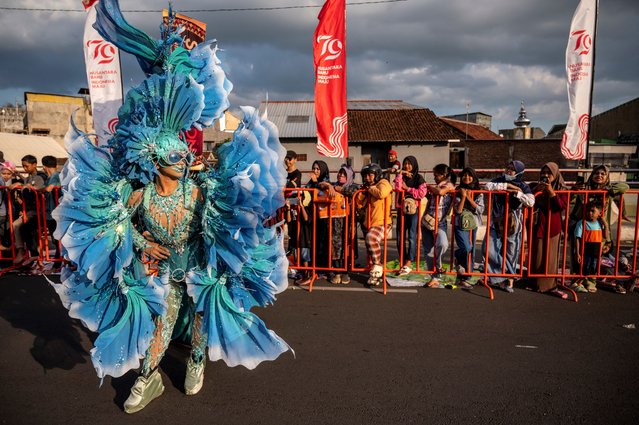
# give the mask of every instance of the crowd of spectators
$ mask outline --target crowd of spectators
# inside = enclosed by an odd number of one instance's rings
[[[284,207],[279,220],[284,220],[292,276],[298,285],[309,285],[321,270],[332,284],[351,283],[350,266],[356,264],[368,272],[367,285],[381,285],[385,274],[408,279],[420,272],[430,276],[424,287],[445,288],[449,280],[443,274],[454,275],[454,285],[470,290],[484,270],[488,283],[511,293],[517,278],[524,277],[536,290],[566,299],[568,294],[558,284],[562,245],[568,245],[566,260],[572,276],[567,286],[577,292],[596,292],[598,284],[605,283],[621,294],[634,288],[636,265],[615,247],[611,226],[618,217],[621,197],[630,187],[624,183],[611,183],[609,169],[602,165],[594,168],[589,178],[568,188],[556,163],[549,162],[539,170],[538,179],[530,184],[524,181],[525,164],[517,159],[508,163],[502,174],[482,184],[475,170],[468,167],[456,173],[446,164],[437,164],[425,177],[415,156],[409,155],[400,162],[392,149],[384,167],[373,163],[364,167],[358,177],[350,165],[342,164],[332,181],[327,163],[315,160],[307,177],[297,167],[297,153],[287,150],[284,164],[288,173]],[[22,158],[23,175],[0,153],[0,251],[15,266],[34,264],[37,269],[43,269],[43,241],[47,239],[56,259],[60,257],[59,244],[51,238],[56,227],[52,212],[58,202],[60,181],[56,158],[49,156],[41,157],[42,169],[38,169],[38,159],[29,154]],[[384,263],[384,250],[394,225],[398,266],[390,272]],[[366,259],[359,258],[358,237],[364,241]],[[486,222],[484,241],[478,241],[478,232]],[[624,280],[605,276],[632,276]],[[455,248],[449,251],[452,240]]]
[[[424,287],[445,288],[443,273],[454,275],[454,286],[471,290],[476,282],[477,268],[486,271],[487,283],[512,294],[517,279],[523,278],[538,291],[565,299],[569,296],[558,283],[562,243],[568,245],[566,259],[572,275],[566,286],[578,292],[595,292],[599,283],[606,282],[619,293],[626,293],[636,279],[614,280],[601,275],[628,275],[637,271],[625,255],[616,261],[610,226],[622,196],[629,188],[626,183],[611,183],[608,168],[602,165],[595,167],[587,181],[568,188],[555,162],[549,162],[537,171],[538,178],[533,182],[524,182],[525,164],[518,160],[509,161],[501,175],[482,184],[474,169],[469,167],[456,174],[447,164],[438,164],[432,170],[432,184],[421,174],[417,157],[408,156],[400,162],[395,151],[390,150],[385,168],[375,163],[361,169],[361,183],[355,183],[353,169],[344,163],[337,172],[337,181],[331,182],[328,167],[324,161],[314,161],[307,183],[295,165],[297,155],[292,150],[287,153],[286,164],[289,174],[286,221],[288,225],[289,249],[293,277],[299,285],[308,285],[318,270],[327,272],[327,278],[332,284],[349,283],[349,255],[358,255],[357,234],[364,236],[367,257],[368,285],[375,286],[382,283],[385,270],[382,254],[394,224],[399,266],[394,270],[386,270],[388,274],[398,277],[410,276],[419,271],[430,276]],[[477,241],[478,229],[487,223],[483,241]],[[346,220],[350,206],[355,209],[352,220]],[[454,250],[449,254],[450,238],[454,238]]]
[[[0,186],[2,190],[0,197],[0,249],[3,253],[2,258],[12,257],[13,266],[35,263],[35,269],[43,270],[42,253],[42,228],[46,227],[48,235],[52,235],[55,229],[55,221],[51,215],[58,202],[60,181],[56,158],[52,156],[42,156],[42,169],[38,169],[38,162],[36,157],[32,155],[26,155],[21,160],[24,175],[17,171],[16,166],[9,161],[4,160],[4,155],[0,152],[2,161],[0,165]],[[52,246],[55,250],[54,257],[59,257],[59,251],[57,241],[51,240]],[[38,212],[45,212],[42,216],[38,218]],[[11,256],[6,256],[11,252],[15,254]]]

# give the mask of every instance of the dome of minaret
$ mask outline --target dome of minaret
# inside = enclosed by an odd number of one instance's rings
[[[526,111],[524,107],[524,101],[522,100],[518,118],[514,121],[515,126],[520,127],[526,127],[530,126],[531,120],[527,118],[526,113]]]

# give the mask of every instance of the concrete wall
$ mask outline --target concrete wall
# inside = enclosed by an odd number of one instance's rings
[[[428,145],[392,145],[392,148],[397,151],[399,160],[402,161],[406,156],[411,155],[415,156],[419,162],[420,170],[430,170],[436,165],[440,163],[448,164],[449,160],[449,151],[448,144]],[[318,160],[322,160],[326,162],[331,172],[331,179],[335,179],[335,174],[341,165],[346,161],[342,158],[327,158],[317,153],[316,144],[303,141],[295,141],[283,140],[282,143],[287,150],[294,150],[298,155],[302,154],[306,154],[308,160],[304,161],[297,160],[297,168],[303,172],[310,172],[313,161]],[[352,167],[358,173],[364,165],[370,163],[371,156],[367,154],[362,155],[363,145],[349,145],[349,157],[352,161]],[[384,144],[383,152],[385,159],[385,154],[388,150]],[[304,183],[308,180],[308,176],[303,176]],[[355,181],[360,181],[358,176]]]
[[[402,145],[394,146],[394,148],[397,152],[399,161],[402,162],[404,158],[410,155],[415,156],[419,165],[420,171],[430,171],[435,166],[441,163],[445,164],[449,164],[449,148],[448,144],[442,144],[434,145],[430,144],[424,145]]]
[[[492,122],[492,116],[486,114],[480,113],[471,113],[467,114],[460,114],[444,116],[447,118],[451,118],[456,120],[465,121],[468,117],[468,122],[475,123],[484,127],[491,130]]]
[[[286,150],[294,150],[298,155],[297,167],[303,174],[302,180],[304,184],[309,180],[308,173],[311,170],[312,164],[315,160],[321,160],[326,162],[331,172],[331,180],[336,179],[336,173],[341,165],[347,161],[343,158],[328,158],[321,155],[317,152],[315,144],[306,142],[292,142],[284,141],[283,144]],[[359,171],[362,166],[362,162],[361,147],[357,146],[349,146],[349,157],[352,158],[352,165],[355,171]],[[306,154],[306,160],[300,160],[300,156]]]
[[[24,120],[26,112],[25,108],[21,107],[16,107],[8,105],[0,108],[0,132],[20,133],[24,131]]]
[[[592,140],[598,141],[603,138],[615,140],[621,135],[635,134],[639,133],[639,98],[595,116],[591,119],[590,138]]]
[[[484,141],[477,140],[461,141],[454,146],[467,148],[467,165],[477,169],[482,168],[500,168],[505,166],[509,161],[516,160],[523,161],[527,169],[539,169],[547,162],[557,162],[562,168],[565,164],[565,160],[560,150],[560,140],[554,139],[531,139],[527,140],[506,140]]]
[[[49,130],[49,136],[59,141],[63,140],[65,135],[68,130],[71,116],[75,111],[74,120],[77,127],[84,132],[93,132],[93,125],[90,106],[86,103],[84,97],[78,97],[46,94],[34,93],[26,93],[27,123],[27,128],[28,134],[34,133],[34,130]]]

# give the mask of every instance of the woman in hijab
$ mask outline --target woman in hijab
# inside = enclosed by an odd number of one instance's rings
[[[608,225],[612,224],[617,218],[612,211],[612,206],[613,202],[619,202],[621,195],[625,193],[629,188],[628,184],[624,183],[611,183],[608,166],[603,165],[596,165],[593,169],[588,179],[585,183],[575,185],[571,190],[576,190],[605,191],[605,203],[604,200],[604,193],[591,193],[587,195],[587,202],[584,202],[584,195],[577,195],[574,200],[575,204],[570,215],[572,224],[579,220],[583,220],[583,209],[584,203],[595,201],[600,201],[604,206],[604,215],[605,220]]]
[[[558,260],[560,237],[563,227],[563,221],[562,217],[563,211],[567,208],[569,200],[567,193],[555,193],[567,189],[557,163],[549,162],[541,168],[539,182],[533,187],[533,192],[536,196],[535,200],[533,228],[531,238],[531,254],[530,271],[536,283],[538,291],[544,293],[550,293],[563,299],[567,299],[567,294],[557,289],[556,277],[542,277],[534,275],[555,275],[558,271]]]
[[[319,183],[319,188],[326,193],[332,201],[329,205],[331,209],[331,254],[332,268],[337,269],[343,269],[347,263],[347,253],[344,249],[345,243],[345,239],[348,239],[348,235],[345,231],[346,225],[346,217],[348,213],[349,198],[359,189],[358,185],[354,183],[354,172],[349,165],[343,164],[338,172],[336,181],[332,183],[324,182]],[[339,272],[331,275],[330,282],[333,284],[350,284],[350,278],[347,273],[340,274]]]
[[[396,205],[398,209],[398,215],[397,234],[396,238],[398,253],[403,253],[403,264],[397,276],[404,276],[412,273],[412,263],[416,260],[417,244],[417,232],[419,220],[419,201],[425,197],[427,193],[427,185],[424,178],[419,172],[419,166],[417,160],[414,156],[407,156],[403,161],[402,168],[394,180],[394,189],[398,194],[396,200]]]
[[[308,227],[308,232],[311,236],[313,227],[315,225],[316,232],[316,236],[311,253],[311,262],[314,258],[315,262],[311,266],[318,267],[329,267],[328,256],[328,225],[327,220],[320,220],[318,211],[315,212],[315,218],[313,212],[317,205],[316,203],[312,202],[307,209],[308,220],[303,224]],[[321,160],[317,160],[312,163],[312,168],[310,174],[310,178],[305,187],[311,189],[317,189],[318,192],[321,191],[320,184],[329,182],[329,169],[327,163]],[[304,284],[311,283],[307,278],[299,284]],[[318,193],[311,194],[315,202]]]
[[[329,181],[329,170],[328,166],[325,161],[319,160],[313,161],[312,168],[310,174],[310,178],[306,186],[307,188],[318,189],[320,183]]]
[[[523,209],[534,205],[535,199],[530,188],[523,180],[525,166],[523,162],[516,160],[509,163],[506,167],[503,175],[486,184],[486,189],[490,191],[505,191],[507,194],[493,194],[492,199],[489,235],[484,242],[484,256],[487,262],[487,273],[494,275],[488,277],[491,284],[500,286],[504,291],[512,293],[514,279],[496,275],[505,274],[516,275],[521,256],[523,225]]]
[[[457,265],[457,285],[464,289],[472,289],[470,281],[473,270],[477,228],[482,222],[482,215],[484,211],[484,195],[480,193],[481,187],[476,173],[474,169],[470,167],[465,167],[460,174],[460,183],[456,189],[454,205],[455,212],[454,227],[454,235],[457,248],[454,253]],[[470,211],[474,217],[476,228],[470,229],[464,229],[462,225],[462,217],[465,211]]]
[[[592,192],[584,194],[578,193],[571,200],[574,204],[569,219],[569,230],[571,238],[571,273],[581,275],[581,267],[576,261],[572,261],[575,253],[574,229],[578,221],[585,220],[585,210],[584,205],[590,202],[597,202],[603,205],[604,210],[602,216],[604,224],[606,228],[607,237],[610,241],[612,235],[615,234],[610,227],[619,216],[613,214],[613,204],[620,201],[621,196],[630,188],[626,183],[611,183],[609,171],[608,167],[602,164],[594,167],[588,179],[585,183],[577,183],[570,190],[577,191],[583,190],[592,191],[606,191],[604,192]],[[570,287],[574,290],[581,291],[581,278],[574,279]]]

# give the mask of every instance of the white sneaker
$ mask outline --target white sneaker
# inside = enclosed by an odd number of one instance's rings
[[[194,395],[198,393],[201,389],[203,385],[203,375],[206,359],[202,359],[198,364],[194,362],[190,356],[187,363],[186,376],[184,386],[186,395]]]
[[[140,375],[136,380],[127,399],[124,403],[124,412],[131,414],[140,411],[154,399],[158,397],[163,393],[164,389],[161,376],[157,368],[152,374],[147,377]]]
[[[398,276],[405,276],[409,275],[412,271],[411,267],[407,266],[403,266],[399,271],[397,275]]]
[[[368,285],[377,286],[381,284],[382,282],[383,271],[383,267],[380,265],[373,265],[370,270],[369,273]]]

